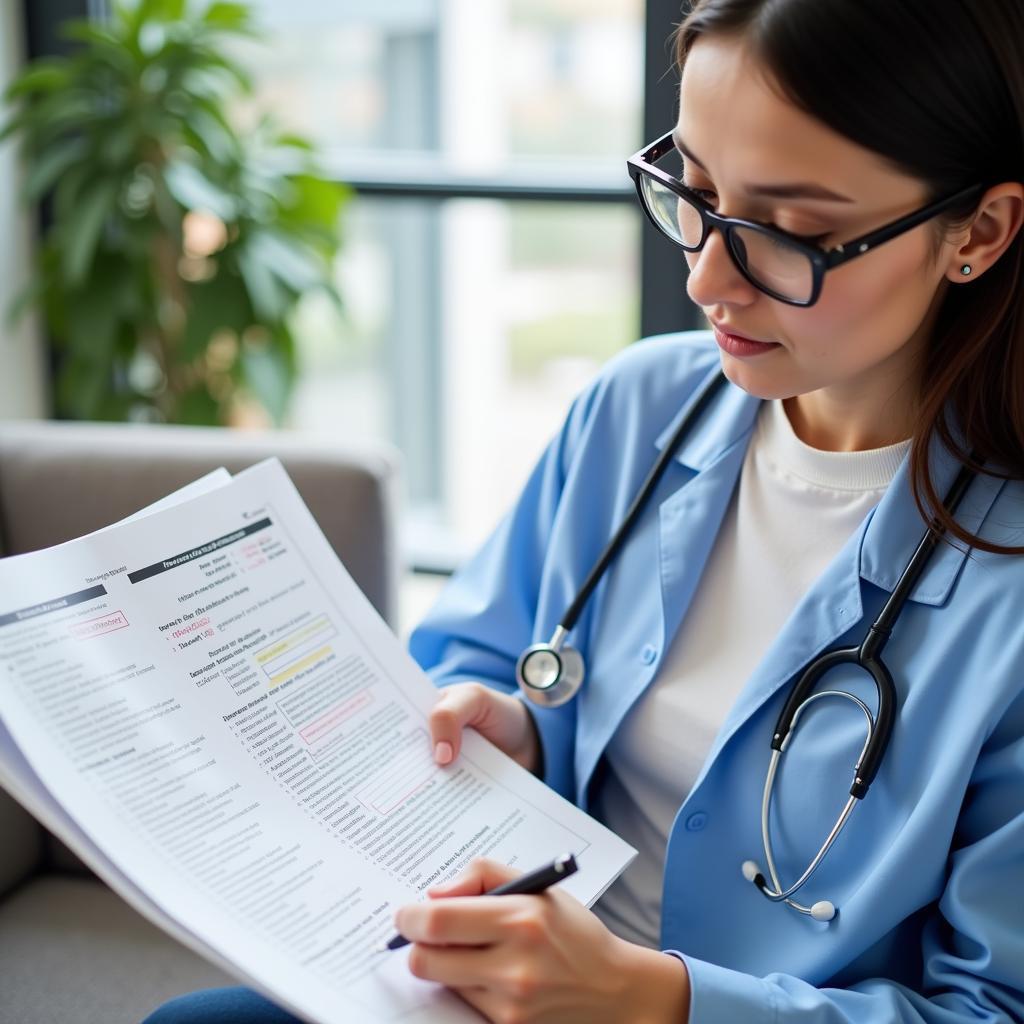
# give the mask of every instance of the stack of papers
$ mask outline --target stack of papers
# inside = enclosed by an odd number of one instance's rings
[[[112,528],[45,550],[0,561],[0,783],[147,919],[305,1021],[320,1023],[478,1021],[478,1015],[448,990],[410,975],[404,951],[381,954],[375,948],[394,933],[393,912],[483,855],[528,871],[566,851],[575,854],[581,869],[562,886],[589,906],[635,856],[628,846],[470,730],[458,761],[442,769],[432,759],[426,720],[438,694],[347,574],[279,463],[272,459],[232,478],[221,470]]]

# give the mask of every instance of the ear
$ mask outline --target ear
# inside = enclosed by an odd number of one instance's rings
[[[957,283],[966,283],[978,277],[993,265],[1014,240],[1024,223],[1024,184],[1017,182],[1006,182],[989,188],[980,201],[972,220],[957,237],[954,250],[945,274],[946,278]],[[964,267],[970,267],[968,274],[963,272]]]

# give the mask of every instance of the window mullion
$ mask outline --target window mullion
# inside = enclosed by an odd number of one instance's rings
[[[686,295],[687,263],[679,250],[661,236],[645,219],[641,231],[641,329],[644,336],[707,326],[699,309]],[[679,77],[675,67],[669,37],[670,30],[681,18],[681,0],[647,0],[645,18],[643,144],[660,137],[676,123]]]

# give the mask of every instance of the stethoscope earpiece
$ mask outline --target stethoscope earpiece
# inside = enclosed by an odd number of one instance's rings
[[[811,906],[810,911],[810,916],[816,920],[826,922],[831,921],[836,915],[837,911],[833,904],[829,901],[818,901]]]
[[[774,901],[778,901],[784,898],[780,892],[770,890],[758,864],[751,860],[747,860],[742,863],[741,870],[744,877],[747,881],[752,883],[766,896]],[[834,919],[838,910],[832,902],[825,900],[815,902],[810,908],[804,906],[791,899],[785,898],[786,903],[817,921],[828,922]]]

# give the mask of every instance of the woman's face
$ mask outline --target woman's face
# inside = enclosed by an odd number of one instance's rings
[[[879,156],[842,137],[780,97],[768,84],[767,75],[737,40],[704,36],[693,45],[684,67],[677,137],[698,162],[685,159],[684,183],[700,192],[719,213],[769,223],[801,236],[825,236],[814,242],[827,250],[925,205],[929,198],[922,183],[891,168]],[[750,286],[732,263],[720,232],[712,231],[701,253],[687,255],[690,271],[687,291],[714,325],[775,346],[753,355],[721,354],[726,377],[748,392],[764,398],[784,398],[825,390],[847,407],[876,401],[908,385],[916,396],[916,365],[945,286],[944,278],[956,246],[946,242],[939,260],[934,259],[934,222],[928,222],[826,274],[818,303],[805,309],[781,303]],[[787,186],[786,196],[764,194],[764,186]],[[842,198],[823,198],[806,194],[816,186]]]

